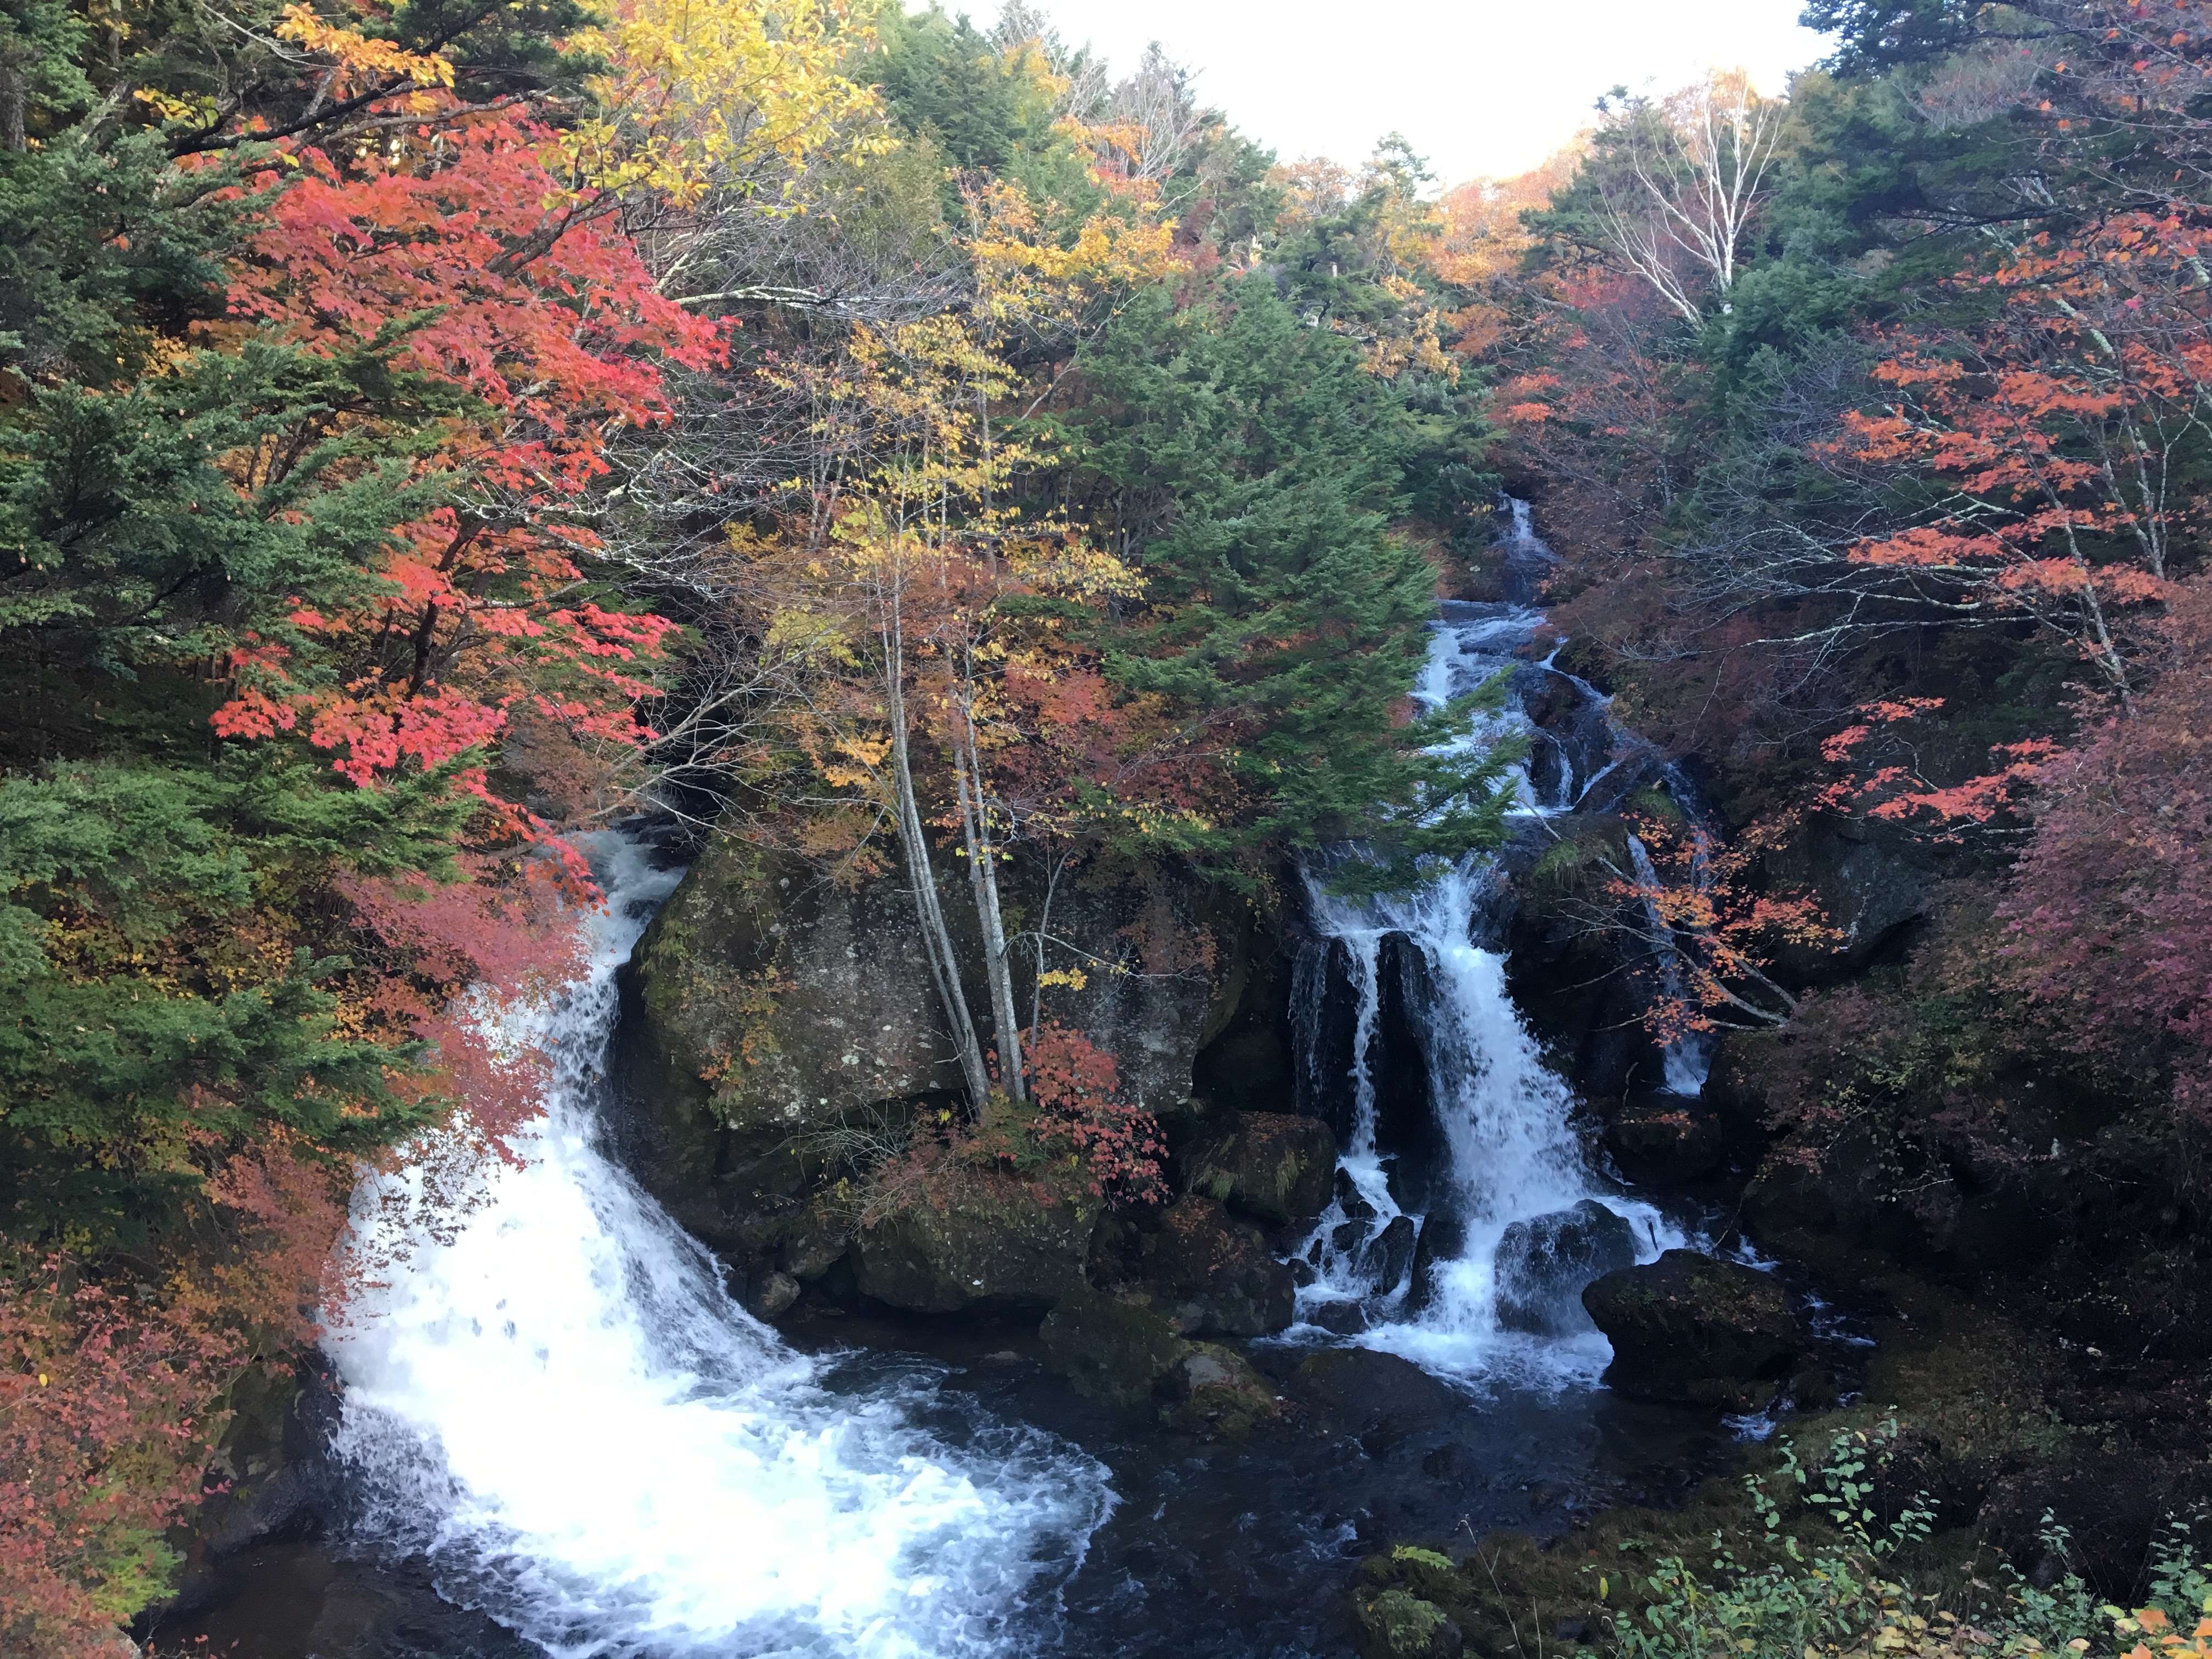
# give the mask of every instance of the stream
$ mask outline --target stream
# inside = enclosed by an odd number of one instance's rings
[[[356,1247],[397,1255],[328,1338],[331,1499],[318,1537],[269,1540],[231,1559],[198,1611],[155,1631],[159,1653],[193,1643],[257,1659],[388,1659],[813,1655],[895,1659],[1048,1654],[1275,1659],[1351,1651],[1346,1589],[1358,1559],[1399,1539],[1470,1541],[1498,1526],[1552,1536],[1592,1506],[1679,1501],[1735,1443],[1709,1413],[1628,1402],[1597,1383],[1610,1349],[1575,1304],[1533,1329],[1499,1320],[1500,1247],[1514,1224],[1595,1197],[1632,1224],[1642,1260],[1698,1237],[1698,1214],[1639,1199],[1592,1165],[1570,1122],[1571,1091],[1543,1061],[1510,997],[1491,861],[1472,857],[1406,897],[1353,904],[1313,884],[1293,1004],[1314,1031],[1332,995],[1352,1011],[1344,1054],[1314,1038],[1301,1089],[1349,1091],[1351,1127],[1334,1202],[1304,1246],[1297,1324],[1249,1354],[1283,1391],[1295,1429],[1234,1443],[1135,1421],[1090,1405],[1043,1369],[1032,1321],[946,1322],[825,1310],[771,1329],[731,1299],[716,1264],[621,1170],[601,1139],[619,967],[678,878],[641,845],[609,834],[583,842],[606,892],[584,978],[504,1032],[555,1056],[545,1116],[448,1239],[405,1226],[420,1170],[368,1183],[356,1201]],[[1526,731],[1534,748],[1518,784],[1527,821],[1624,793],[1659,763],[1613,731],[1598,695],[1577,681],[1569,718],[1537,732],[1520,710],[1528,684],[1559,670],[1518,655],[1543,620],[1530,601],[1545,552],[1515,503],[1504,601],[1443,606],[1418,696],[1438,704],[1510,666],[1518,698],[1470,742]],[[1422,1159],[1394,1150],[1376,1072],[1385,1059],[1423,1075],[1435,1149]],[[1371,1385],[1319,1395],[1300,1382],[1299,1362],[1326,1346],[1355,1349]],[[1418,1055],[1382,1054],[1385,994],[1401,1000]],[[1668,1085],[1693,1093],[1700,1057],[1669,1053]],[[1409,1241],[1431,1225],[1420,1273],[1408,1272]]]

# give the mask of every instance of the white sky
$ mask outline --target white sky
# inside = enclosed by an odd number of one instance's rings
[[[1800,0],[1040,0],[1070,46],[1087,40],[1107,56],[1117,76],[1133,66],[1148,40],[1158,39],[1175,59],[1200,70],[1199,95],[1285,160],[1316,154],[1356,164],[1387,131],[1402,131],[1445,185],[1478,175],[1505,176],[1530,168],[1588,122],[1591,103],[1615,83],[1663,93],[1714,67],[1746,67],[1763,91],[1779,92],[1788,74],[1826,54],[1825,38],[1796,26]],[[945,0],[986,27],[999,12],[997,0]]]

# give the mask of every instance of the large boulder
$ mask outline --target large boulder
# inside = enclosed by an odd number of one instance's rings
[[[950,1312],[980,1304],[1047,1307],[1082,1286],[1085,1256],[1097,1216],[1096,1208],[1066,1200],[1047,1200],[1032,1185],[1002,1176],[964,1173],[944,1189],[915,1193],[860,1227],[852,1238],[850,1257],[860,1292],[895,1307],[919,1312]]]
[[[1187,1334],[1254,1337],[1283,1330],[1292,1322],[1295,1289],[1291,1268],[1271,1255],[1256,1229],[1230,1218],[1218,1200],[1187,1194],[1164,1212],[1158,1232],[1146,1240],[1143,1264],[1146,1278],[1159,1286],[1178,1326]]]
[[[1086,1285],[1074,1291],[1054,1305],[1039,1329],[1048,1369],[1068,1378],[1079,1393],[1125,1410],[1147,1406],[1162,1378],[1191,1350],[1168,1320],[1143,1297],[1117,1297],[1099,1293]]]
[[[893,1139],[916,1102],[945,1105],[963,1087],[904,880],[895,876],[854,883],[834,879],[808,862],[718,837],[706,848],[641,939],[624,980],[618,1146],[642,1183],[697,1236],[730,1255],[763,1256],[780,1246],[783,1218],[796,1216],[841,1136]],[[1188,878],[1109,878],[1064,872],[1051,896],[1050,932],[1104,960],[1133,955],[1137,973],[1095,972],[1050,991],[1046,1012],[1115,1055],[1125,1093],[1170,1112],[1191,1095],[1194,1056],[1228,1024],[1249,987],[1254,925],[1249,911]],[[971,905],[956,872],[940,872],[945,911],[964,961],[981,960]],[[1042,915],[1042,881],[1019,860],[1004,872],[1007,903],[1020,914]],[[972,1009],[989,1006],[980,980],[966,988]],[[1018,976],[1034,965],[1018,952]],[[1031,988],[1016,986],[1025,1009]]]
[[[1613,1343],[1615,1356],[1603,1379],[1608,1386],[1632,1397],[1658,1401],[1715,1406],[1736,1413],[1760,1409],[1770,1402],[1791,1371],[1805,1339],[1782,1285],[1768,1273],[1686,1250],[1665,1252],[1656,1262],[1611,1273],[1585,1287],[1582,1299],[1589,1316]]]
[[[1279,1224],[1309,1221],[1319,1215],[1329,1201],[1336,1169],[1336,1137],[1321,1119],[1276,1113],[1241,1112],[1231,1118],[1223,1128],[1186,1149],[1180,1160],[1185,1190],[1214,1198],[1260,1219]]]
[[[1303,1360],[1293,1375],[1291,1387],[1326,1424],[1341,1432],[1382,1444],[1434,1426],[1466,1408],[1465,1396],[1412,1362],[1395,1355],[1362,1347],[1326,1349]]]
[[[1766,854],[1763,861],[1767,878],[1778,885],[1808,891],[1816,897],[1826,920],[1839,936],[1832,946],[1784,942],[1776,952],[1776,970],[1790,980],[1819,982],[1838,981],[1866,965],[1933,908],[1945,875],[1956,872],[1960,859],[1893,827],[1824,817],[1810,821],[1789,844]]]
[[[1502,1328],[1541,1334],[1565,1334],[1589,1328],[1589,1317],[1581,1304],[1581,1292],[1592,1280],[1634,1265],[1638,1253],[1634,1231],[1625,1218],[1595,1200],[1585,1200],[1567,1209],[1514,1222],[1505,1231],[1495,1252],[1496,1316]]]
[[[1629,1102],[1614,1114],[1606,1128],[1605,1141],[1622,1174],[1632,1182],[1662,1185],[1692,1180],[1714,1170],[1723,1156],[1723,1134],[1718,1115],[1693,1099],[1674,1096],[1655,1096]]]

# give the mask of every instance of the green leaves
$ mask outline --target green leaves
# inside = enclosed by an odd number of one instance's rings
[[[1091,401],[1067,419],[1146,574],[1147,605],[1108,638],[1110,672],[1126,690],[1170,698],[1224,735],[1249,806],[1239,832],[1243,846],[1314,849],[1358,840],[1376,848],[1372,879],[1402,885],[1415,859],[1496,842],[1504,803],[1492,787],[1507,758],[1503,751],[1430,752],[1465,734],[1472,705],[1427,720],[1402,720],[1403,702],[1425,656],[1437,574],[1420,551],[1391,528],[1407,510],[1418,433],[1400,387],[1364,372],[1351,341],[1306,324],[1264,276],[1224,283],[1202,304],[1178,310],[1164,292],[1142,295],[1082,362]]]
[[[249,868],[240,852],[222,843],[203,816],[207,792],[198,781],[161,772],[100,767],[68,770],[48,779],[0,781],[0,977],[25,978],[45,974],[50,966],[43,945],[46,921],[40,910],[18,901],[35,892],[66,898],[83,911],[109,923],[125,945],[156,940],[178,922],[177,895],[190,894],[195,905],[219,913],[242,906],[250,896]]]

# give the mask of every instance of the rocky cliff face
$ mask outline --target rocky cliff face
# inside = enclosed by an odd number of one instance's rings
[[[804,861],[718,841],[702,854],[641,939],[629,969],[619,1071],[618,1142],[638,1178],[697,1237],[738,1260],[760,1259],[799,1224],[807,1195],[825,1171],[828,1132],[896,1138],[910,1112],[950,1103],[961,1083],[902,877],[841,885]],[[1043,1016],[1083,1031],[1120,1061],[1123,1092],[1157,1113],[1176,1141],[1189,1139],[1216,1110],[1265,1091],[1271,1063],[1289,1089],[1278,1019],[1267,1006],[1277,981],[1249,905],[1185,878],[1096,868],[1062,873],[1048,898],[1041,871],[1017,866],[1006,878],[1011,931],[1045,928],[1056,942],[1047,965],[1079,970],[1084,982],[1047,988]],[[1233,1101],[1194,1095],[1194,1070],[1203,1051],[1227,1033],[1240,1054],[1211,1069],[1233,1080]],[[1036,966],[1032,946],[1017,946],[1017,997],[1027,1011]],[[969,915],[967,896],[942,877],[945,910],[957,929]],[[971,1008],[988,1008],[980,981],[968,988]],[[979,939],[957,939],[970,963],[980,958]]]

